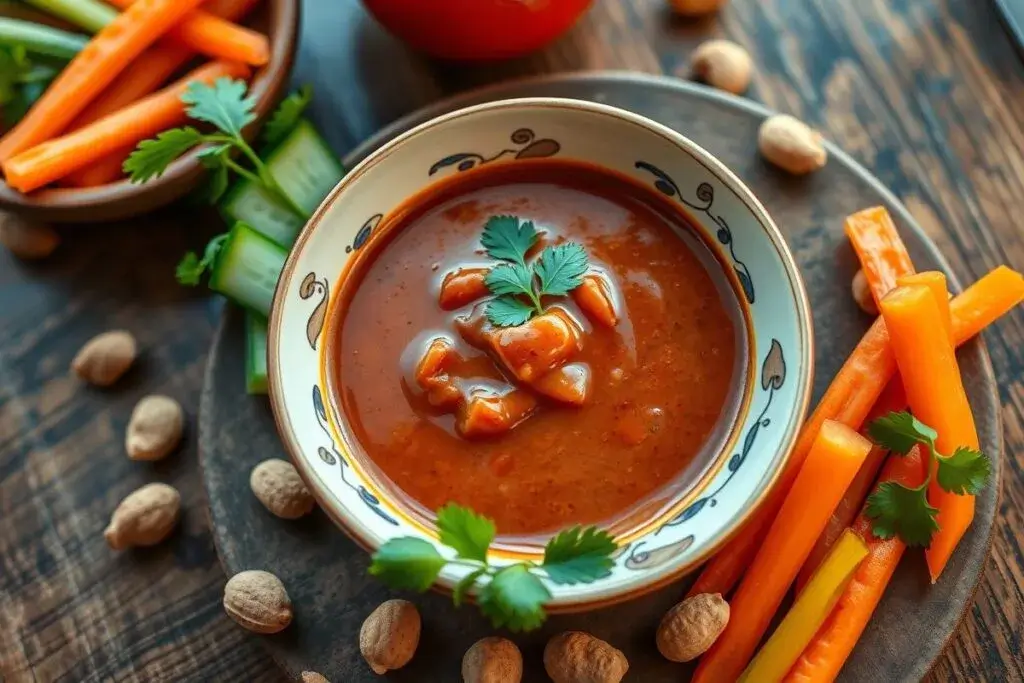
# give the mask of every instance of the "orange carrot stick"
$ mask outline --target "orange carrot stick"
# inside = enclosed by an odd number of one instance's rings
[[[869,411],[896,370],[896,363],[891,349],[885,324],[880,318],[870,328],[834,379],[814,412],[805,424],[796,445],[775,486],[758,509],[744,526],[705,567],[690,593],[703,592],[728,594],[750,564],[771,522],[786,496],[824,419],[833,419],[856,429],[861,427]],[[1024,300],[1024,277],[1005,266],[998,266],[950,302],[954,343],[959,346]]]
[[[198,10],[189,13],[168,35],[171,39],[196,51],[217,59],[243,62],[253,66],[261,66],[269,62],[270,52],[269,42],[266,36],[216,16],[206,11]],[[112,5],[120,9],[125,10],[144,0],[106,0]]]
[[[98,96],[133,61],[148,47],[177,23],[191,10],[200,4],[203,0],[138,0],[131,8],[119,15],[96,35],[85,48],[66,67],[26,115],[0,142],[0,163],[4,163],[12,157],[60,134],[88,104]]]
[[[693,683],[717,683],[736,680],[746,667],[795,577],[832,512],[871,448],[871,442],[845,425],[825,420],[777,517],[772,524],[747,573],[730,602],[730,617],[727,627],[712,647],[702,658],[693,678]]]
[[[905,550],[905,544],[897,537],[886,540],[875,538],[870,520],[863,511],[851,528],[865,540],[869,549],[868,557],[863,561],[830,615],[788,674],[784,683],[819,683],[835,679],[863,632],[883,594]],[[892,481],[908,487],[920,486],[924,479],[925,473],[919,450],[916,446],[905,456],[892,456],[886,461],[879,482]]]
[[[844,229],[858,256],[876,304],[890,291],[897,286],[897,279],[901,276],[913,274],[915,270],[905,246],[899,236],[888,212],[884,207],[874,207],[849,215],[845,222]]]
[[[936,448],[940,453],[951,454],[959,447],[978,448],[979,444],[975,424],[963,384],[953,345],[943,334],[928,334],[934,330],[941,330],[943,323],[941,307],[948,305],[946,298],[937,299],[930,287],[919,285],[897,288],[881,302],[881,312],[890,332],[891,342],[911,410],[916,417],[937,431]],[[925,553],[932,582],[936,581],[973,519],[974,513],[974,496],[959,495],[943,490],[933,476],[928,493],[929,502],[938,509],[938,529]]]
[[[220,77],[243,78],[248,76],[249,70],[246,65],[236,62],[212,62],[198,69],[172,85],[132,105],[68,135],[45,142],[5,162],[3,166],[9,185],[22,192],[30,192],[58,179],[70,172],[83,167],[128,144],[134,144],[184,122],[187,118],[181,96],[190,84],[197,81],[211,84]]]
[[[929,288],[940,303],[940,312],[942,317],[943,327],[947,334],[948,338],[952,339],[952,320],[950,308],[948,302],[950,295],[948,291],[946,278],[944,274],[938,271],[926,271],[924,272],[899,277],[897,281],[899,286],[923,285]]]

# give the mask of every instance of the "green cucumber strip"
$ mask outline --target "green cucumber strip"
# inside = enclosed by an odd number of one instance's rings
[[[310,216],[345,173],[335,154],[307,120],[303,119],[280,144],[265,156],[265,164],[285,193]],[[238,221],[243,221],[282,246],[291,246],[305,222],[264,192],[260,185],[245,178],[236,183],[220,203],[220,211],[229,224]]]
[[[73,59],[85,46],[90,40],[86,37],[47,26],[23,20],[0,17],[0,45],[11,47],[23,47],[26,52],[68,60]]]
[[[97,0],[26,0],[27,3],[54,16],[61,18],[92,33],[96,33],[116,18],[118,11],[106,4]]]
[[[269,312],[277,283],[289,251],[242,222],[235,224],[217,257],[210,279],[210,288],[221,293],[246,308],[265,317]]]
[[[246,390],[249,395],[259,395],[266,394],[268,389],[267,368],[267,335],[268,331],[266,319],[247,310],[246,315],[245,341],[246,345]]]

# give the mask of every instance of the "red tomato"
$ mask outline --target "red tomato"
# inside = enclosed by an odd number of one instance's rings
[[[591,4],[592,0],[364,0],[364,4],[380,22],[397,36],[417,49],[437,58],[463,60],[489,60],[518,56],[542,47],[568,30]]]

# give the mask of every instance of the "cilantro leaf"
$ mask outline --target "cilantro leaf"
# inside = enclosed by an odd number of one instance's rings
[[[506,295],[494,299],[487,304],[486,313],[488,320],[497,327],[512,327],[524,324],[531,318],[535,311],[533,307],[512,296]]]
[[[162,175],[170,164],[183,154],[204,141],[204,137],[196,128],[186,127],[177,129],[172,129],[159,134],[156,138],[142,141],[124,162],[123,169],[133,183],[140,183]]]
[[[928,547],[934,533],[938,530],[937,509],[927,502],[927,484],[912,489],[892,481],[880,484],[875,492],[868,498],[866,512],[868,517],[872,519],[873,533],[877,538],[888,539],[898,535],[908,546]]]
[[[402,589],[409,589],[422,592],[428,590],[434,582],[447,561],[435,548],[431,543],[423,539],[411,537],[401,537],[389,540],[373,555],[369,573],[380,578],[391,587]]]
[[[493,216],[486,222],[481,239],[481,243],[489,255],[493,258],[514,263],[525,266],[525,255],[538,239],[538,234],[532,221],[522,221],[514,216],[506,215],[504,216]]]
[[[890,413],[873,421],[869,426],[869,434],[876,443],[883,447],[900,454],[905,454],[910,451],[913,446],[919,444],[931,446],[937,437],[936,431],[918,420],[907,411]]]
[[[541,254],[535,269],[540,282],[540,295],[565,295],[582,284],[584,275],[589,267],[587,255],[582,246],[576,243],[569,242],[560,245],[547,247]]]
[[[223,77],[216,80],[212,86],[201,82],[192,82],[180,99],[188,106],[187,113],[191,118],[213,124],[222,132],[234,137],[241,137],[242,129],[256,119],[255,108],[256,101],[254,96],[245,97],[249,86],[245,81]]]
[[[987,456],[982,452],[965,447],[960,447],[955,450],[953,454],[947,457],[938,457],[937,478],[939,485],[943,490],[960,495],[966,494],[977,495],[985,486],[990,475],[991,465]]]
[[[176,278],[180,284],[192,286],[198,285],[204,272],[213,267],[221,248],[230,235],[223,234],[213,238],[207,245],[201,260],[194,252],[188,252],[179,263],[176,269]]]
[[[495,628],[506,627],[515,632],[537,628],[543,623],[546,617],[543,607],[545,602],[551,599],[551,594],[538,577],[532,574],[525,564],[516,564],[500,569],[479,592],[478,601],[482,613],[488,617]]]
[[[561,532],[549,541],[546,547],[542,566],[550,579],[557,584],[589,583],[608,576],[614,563],[611,556],[618,547],[612,536],[605,531],[593,526],[583,529],[578,526]]]
[[[491,269],[485,277],[485,284],[494,295],[518,294],[525,294],[532,291],[533,281],[533,272],[527,267],[521,264],[503,263]]]
[[[461,606],[469,592],[474,588],[479,578],[488,572],[486,567],[481,567],[471,572],[461,579],[456,586],[453,592],[453,602],[456,607]]]
[[[299,90],[291,94],[282,100],[264,126],[261,137],[261,142],[268,147],[276,145],[286,138],[299,122],[305,110],[311,101],[313,93],[311,86],[306,85]]]
[[[488,549],[496,534],[496,528],[493,521],[466,508],[453,503],[449,503],[437,511],[437,523],[439,530],[439,538],[442,543],[456,550],[457,557],[486,562]]]
[[[224,144],[208,146],[198,154],[200,163],[211,172],[206,184],[202,187],[198,195],[207,202],[211,204],[216,204],[227,190],[230,183],[229,169],[226,159],[232,145]]]

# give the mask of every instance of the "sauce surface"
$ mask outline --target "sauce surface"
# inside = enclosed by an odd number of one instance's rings
[[[388,479],[428,512],[453,500],[495,520],[500,534],[539,534],[572,525],[607,522],[678,479],[732,407],[732,388],[742,383],[737,355],[743,342],[736,297],[714,264],[714,257],[672,205],[648,188],[580,164],[548,160],[487,166],[452,181],[384,229],[388,232],[371,242],[345,290],[334,331],[332,381],[349,424],[349,434]],[[617,317],[612,328],[589,320],[571,296],[546,300],[579,324],[582,343],[571,364],[589,370],[590,386],[584,405],[568,405],[539,397],[535,411],[509,431],[484,439],[468,439],[456,429],[456,415],[438,409],[415,380],[415,368],[433,340],[442,338],[459,353],[459,370],[481,386],[517,383],[484,349],[468,344],[456,324],[473,316],[474,304],[443,311],[438,298],[446,273],[494,264],[479,243],[484,224],[492,216],[509,214],[534,221],[545,245],[570,240],[586,248],[591,268],[614,286]]]

